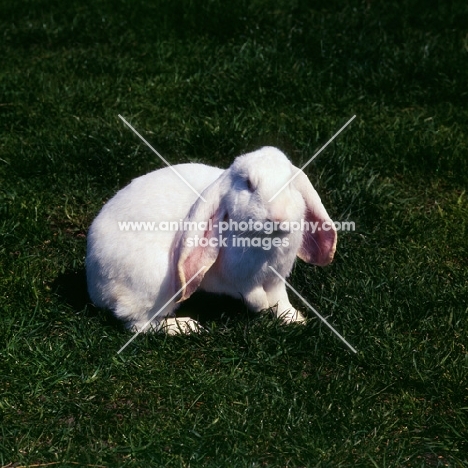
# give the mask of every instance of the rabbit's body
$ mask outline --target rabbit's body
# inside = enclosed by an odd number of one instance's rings
[[[168,332],[173,333],[192,327],[188,321],[178,322],[172,317],[178,301],[186,299],[198,288],[209,292],[225,294],[244,300],[249,308],[255,311],[273,307],[285,321],[302,321],[303,317],[290,305],[284,283],[270,267],[285,279],[290,274],[296,254],[310,263],[327,264],[332,259],[336,243],[336,232],[313,187],[302,172],[269,203],[270,198],[299,171],[278,149],[268,147],[240,157],[226,170],[199,164],[184,164],[158,170],[138,178],[120,191],[104,206],[90,228],[86,264],[90,297],[97,306],[110,309],[130,327],[141,331],[154,316],[153,328],[165,326]],[[286,228],[265,232],[253,229],[233,230],[232,227],[250,221],[279,223],[314,219],[330,222],[332,229],[312,234]],[[118,223],[155,223],[135,231],[127,224],[127,231]],[[206,201],[199,198],[181,178],[190,184]],[[180,230],[168,229],[171,222],[179,223]]]
[[[141,329],[175,293],[170,275],[173,270],[171,263],[171,248],[176,232],[172,230],[145,230],[141,224],[139,230],[135,230],[127,223],[128,231],[120,228],[119,222],[154,223],[157,229],[159,223],[179,222],[184,219],[197,197],[174,172],[171,168],[164,168],[137,178],[119,192],[104,206],[88,232],[87,277],[89,294],[95,306],[112,309],[117,317],[126,321],[129,326]],[[185,180],[189,179],[193,188],[200,193],[220,176],[224,170],[200,164],[182,164],[173,167]],[[175,300],[157,317],[161,318],[173,311]],[[163,203],[170,195],[171,203]]]

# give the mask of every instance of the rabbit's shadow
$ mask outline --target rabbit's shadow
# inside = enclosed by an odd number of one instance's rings
[[[109,311],[97,308],[93,305],[87,290],[86,273],[85,268],[79,269],[70,269],[58,275],[52,284],[52,290],[58,296],[76,312],[82,314],[87,317],[98,317],[103,324],[108,325],[124,330],[124,325]]]
[[[54,292],[76,311],[81,311],[87,307],[91,302],[87,290],[86,277],[86,273],[84,268],[76,270],[68,270],[58,275],[54,281],[52,287]]]
[[[176,310],[176,317],[189,317],[199,321],[203,326],[209,322],[220,322],[225,323],[230,321],[248,317],[255,314],[246,307],[242,300],[229,297],[230,296],[212,294],[202,291],[197,291]],[[59,274],[53,283],[53,291],[67,303],[75,312],[82,312],[89,316],[99,316],[106,324],[114,326],[118,328],[123,328],[123,323],[114,317],[110,311],[104,311],[93,306],[87,291],[86,272],[84,268],[75,270],[68,270],[63,273]]]
[[[210,293],[203,291],[196,291],[187,301],[186,299],[176,311],[176,317],[189,317],[198,321],[201,325],[205,325],[210,322],[214,322],[227,323],[233,320],[241,320],[258,315],[248,309],[243,301],[226,295],[221,295]]]

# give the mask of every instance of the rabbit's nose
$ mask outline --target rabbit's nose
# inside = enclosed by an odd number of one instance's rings
[[[286,210],[282,209],[279,209],[271,210],[269,214],[268,221],[279,224],[282,223],[288,219],[287,215]]]
[[[274,223],[275,227],[276,225],[278,230],[285,230],[281,227],[281,225],[286,223],[284,222],[288,219],[285,211],[281,210],[282,211],[275,211],[274,213],[270,213],[270,216],[268,217],[268,221]]]
[[[290,211],[291,212],[294,208],[294,201],[288,194],[284,194],[284,196],[279,197],[271,202],[267,208],[269,215],[273,220],[282,221],[288,220],[291,215]]]

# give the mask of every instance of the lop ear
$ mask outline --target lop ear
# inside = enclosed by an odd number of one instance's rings
[[[191,208],[184,221],[183,230],[178,233],[173,251],[175,271],[175,291],[181,289],[181,296],[178,302],[188,299],[199,286],[205,274],[217,259],[220,247],[219,230],[219,222],[225,217],[226,211],[222,205],[222,195],[226,177],[224,172],[219,178],[203,191],[202,195],[205,200],[198,198]]]
[[[321,266],[328,265],[333,259],[336,247],[337,239],[336,229],[333,223],[324,207],[318,194],[307,177],[302,170],[296,168],[300,173],[295,178],[293,183],[297,190],[301,193],[306,205],[305,220],[309,226],[309,230],[304,230],[301,246],[297,254],[305,262]]]

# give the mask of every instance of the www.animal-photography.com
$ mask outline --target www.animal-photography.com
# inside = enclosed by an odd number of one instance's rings
[[[336,1],[104,0],[67,2],[22,0],[1,5],[0,148],[0,467],[292,467],[468,467],[468,87],[468,6],[465,1],[441,2],[356,0]]]

